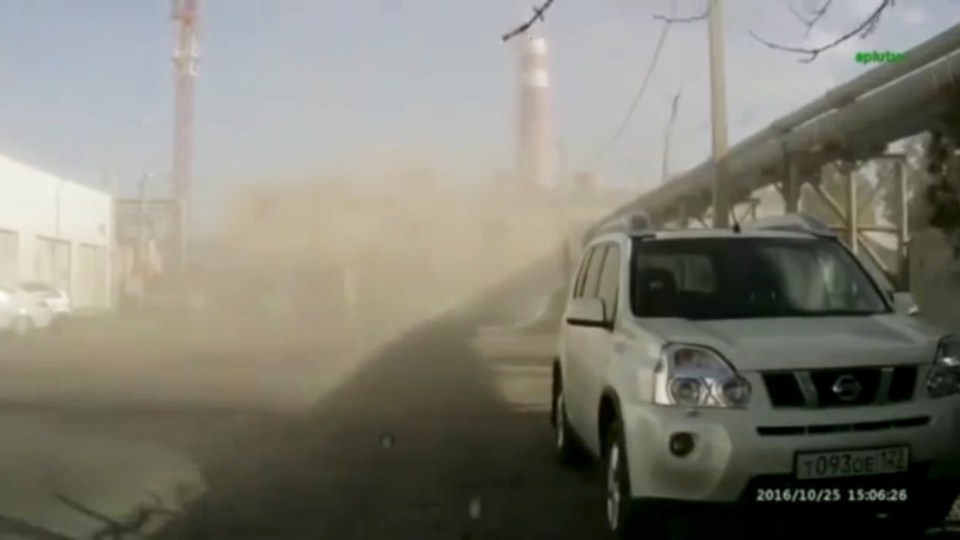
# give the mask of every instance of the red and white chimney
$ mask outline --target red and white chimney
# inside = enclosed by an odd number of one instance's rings
[[[547,42],[541,35],[524,36],[521,58],[521,78],[519,172],[521,180],[524,184],[540,190],[551,190],[555,188],[554,161],[554,147],[551,120]]]

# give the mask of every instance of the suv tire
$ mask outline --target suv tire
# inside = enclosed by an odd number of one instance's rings
[[[557,377],[553,385],[552,423],[554,434],[554,448],[558,461],[563,465],[570,466],[582,464],[585,460],[586,453],[571,426],[567,416],[562,379]]]
[[[638,538],[642,537],[655,538],[669,538],[669,514],[658,512],[646,503],[633,500],[622,424],[618,418],[609,427],[605,438],[603,463],[604,467],[603,474],[605,501],[605,527],[610,537],[619,540]]]

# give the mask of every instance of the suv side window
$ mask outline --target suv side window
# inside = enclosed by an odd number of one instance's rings
[[[582,261],[576,280],[576,284],[574,289],[573,298],[578,298],[583,296],[583,290],[587,272],[592,259],[598,248],[595,247],[588,250],[583,256]]]
[[[668,271],[673,275],[678,291],[695,293],[712,294],[716,293],[716,277],[712,261],[704,255],[677,253],[678,254],[654,255],[645,255],[641,254],[638,258],[638,270],[651,269],[660,269]]]
[[[607,249],[600,277],[597,296],[604,301],[605,320],[613,320],[617,309],[617,301],[619,288],[620,268],[620,249],[618,245],[614,244],[610,244]]]
[[[600,278],[601,269],[607,245],[601,244],[594,248],[590,263],[587,270],[581,292],[581,296],[590,297],[597,297]]]

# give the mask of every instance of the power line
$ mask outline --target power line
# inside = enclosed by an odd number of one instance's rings
[[[555,0],[544,0],[546,1],[542,4],[533,8],[534,14],[526,21],[507,33],[503,34],[501,38],[504,43],[519,35],[526,33],[532,26],[538,22],[543,22],[545,19],[544,14],[551,6]]]
[[[671,114],[665,129],[665,133],[663,149],[661,177],[661,183],[666,182],[669,176],[670,147],[672,130],[678,113],[678,107],[681,94],[679,90],[674,96],[671,107]]]
[[[595,160],[595,164],[603,160],[611,149],[619,140],[626,130],[639,103],[643,97],[649,84],[658,62],[661,52],[666,41],[671,23],[667,20],[663,26],[656,46],[652,57],[642,81],[641,85],[636,93],[630,106],[618,129],[602,148]]]
[[[872,33],[878,25],[885,10],[894,5],[894,0],[882,0],[870,15],[856,27],[841,36],[826,44],[815,48],[807,48],[786,46],[765,40],[754,32],[750,31],[750,36],[760,43],[771,49],[807,55],[806,57],[798,60],[802,63],[811,63],[822,53],[858,36],[862,39]],[[815,11],[815,17],[809,20],[804,20],[801,16],[801,20],[807,26],[808,32],[830,9],[832,2],[827,0],[822,7]]]

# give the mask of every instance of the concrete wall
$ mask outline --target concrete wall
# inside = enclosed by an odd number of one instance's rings
[[[112,229],[112,200],[109,195],[36,169],[0,155],[0,280],[7,282],[34,279],[53,282],[69,291],[77,307],[110,305],[110,265]]]

